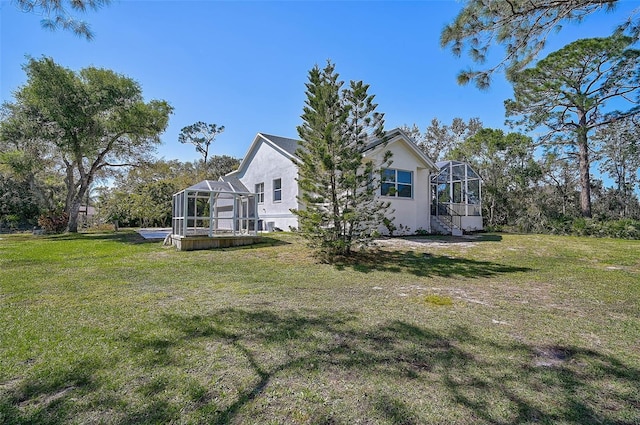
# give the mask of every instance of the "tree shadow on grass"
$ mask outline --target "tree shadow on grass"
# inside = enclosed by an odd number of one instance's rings
[[[364,324],[356,313],[341,311],[222,308],[208,315],[166,314],[161,321],[162,332],[149,333],[142,329],[122,336],[119,342],[129,349],[128,363],[151,359],[139,369],[160,377],[165,370],[182,370],[183,374],[165,374],[167,381],[145,382],[134,393],[141,399],[132,407],[130,395],[114,393],[104,397],[113,384],[100,382],[100,367],[119,367],[96,362],[72,369],[83,373],[62,375],[55,379],[45,376],[27,379],[14,389],[5,391],[0,384],[0,422],[14,424],[33,423],[56,424],[69,422],[78,414],[108,423],[162,423],[179,421],[204,424],[251,423],[349,423],[366,418],[368,423],[417,424],[434,420],[424,406],[437,409],[437,422],[500,424],[538,423],[595,424],[636,424],[640,418],[640,407],[637,396],[640,385],[640,370],[614,355],[581,347],[552,345],[540,347],[516,341],[504,342],[480,336],[463,326],[437,332],[426,325],[391,319]],[[171,390],[185,383],[179,381],[216,362],[223,363],[222,369],[206,369],[201,375],[205,381],[195,403],[183,405]],[[89,398],[79,412],[73,401],[83,395]],[[108,410],[92,411],[102,401],[108,402]],[[291,411],[306,415],[303,419],[291,416]],[[196,360],[183,358],[186,349]],[[264,406],[271,406],[272,410],[264,412]]]
[[[512,266],[486,261],[480,261],[443,255],[437,255],[412,251],[395,251],[377,250],[373,251],[358,253],[352,257],[343,259],[334,265],[339,269],[350,268],[358,272],[367,273],[378,271],[401,273],[408,273],[423,277],[460,277],[471,278],[490,277],[501,274],[533,271],[529,268]]]
[[[475,242],[501,242],[503,238],[502,235],[490,233],[477,233],[475,234],[462,236],[444,235],[429,235],[421,236],[419,235],[403,236],[391,239],[400,239],[418,243],[422,242],[426,244],[436,242],[436,243],[459,244],[467,244]]]
[[[161,244],[163,240],[158,238],[152,239],[146,239],[138,233],[134,231],[125,231],[101,233],[84,233],[66,234],[39,236],[41,238],[52,241],[67,241],[71,240],[86,241],[109,241],[126,244]],[[279,239],[266,236],[261,236],[260,242],[255,244],[235,247],[219,248],[211,248],[212,251],[217,249],[227,251],[231,250],[250,249],[265,247],[273,247],[285,245],[289,245],[290,243]]]
[[[67,233],[55,235],[48,235],[39,237],[52,241],[67,241],[71,240],[88,241],[110,241],[129,244],[155,244],[159,243],[159,239],[145,239],[138,233],[134,231],[125,231],[98,233],[89,232],[87,233]]]
[[[364,405],[355,406],[354,417],[344,417],[316,404],[305,406],[316,423],[349,423],[359,416],[370,417],[372,421],[399,424],[425,423],[416,402],[434,388],[443,393],[438,396],[455,406],[454,417],[491,424],[514,424],[528,422],[586,424],[633,424],[640,416],[634,392],[640,385],[640,371],[613,356],[580,347],[538,347],[518,342],[498,343],[477,336],[462,326],[445,333],[434,332],[423,326],[395,320],[363,328],[355,325],[357,316],[342,312],[277,312],[265,310],[223,309],[209,316],[166,315],[164,322],[181,336],[173,344],[218,342],[244,360],[244,364],[254,376],[252,384],[243,388],[233,400],[210,410],[203,422],[215,424],[226,424],[251,415],[250,410],[260,399],[271,400],[268,389],[289,376],[322,376],[328,381],[346,380],[371,392],[370,382],[378,383]],[[379,382],[407,384],[413,388],[405,394],[395,392]],[[319,399],[331,397],[318,385]],[[284,412],[292,400],[278,400]],[[313,387],[312,378],[299,391]],[[545,394],[541,400],[538,396],[540,392]],[[288,418],[275,418],[284,422]]]
[[[87,392],[98,391],[99,387],[93,375],[103,367],[103,362],[99,359],[90,360],[86,359],[80,361],[72,362],[57,370],[50,371],[46,376],[40,376],[14,381],[4,385],[0,385],[0,424],[33,424],[54,425],[67,423],[69,419],[68,414],[72,407],[74,395],[80,392]]]

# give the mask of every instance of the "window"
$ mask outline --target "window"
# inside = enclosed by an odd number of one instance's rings
[[[273,180],[273,200],[274,202],[278,202],[282,200],[282,192],[281,179],[277,179]]]
[[[262,182],[255,185],[255,192],[257,196],[256,197],[258,203],[263,203],[264,201],[264,183]]]
[[[384,169],[382,173],[381,196],[389,196],[407,198],[412,198],[412,173],[413,172],[393,169]]]

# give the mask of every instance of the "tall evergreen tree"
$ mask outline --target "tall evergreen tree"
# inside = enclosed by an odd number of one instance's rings
[[[591,217],[590,174],[592,144],[589,134],[618,120],[640,115],[640,50],[633,48],[635,39],[617,34],[610,37],[578,40],[551,54],[533,67],[513,74],[514,99],[505,101],[507,116],[518,117],[511,123],[524,126],[529,131],[546,128],[547,132],[541,136],[540,142],[550,149],[563,150],[576,156],[580,168],[581,208],[583,217]]]
[[[328,260],[337,255],[349,255],[355,246],[367,244],[380,225],[389,204],[376,199],[375,195],[380,183],[380,168],[389,164],[390,152],[384,156],[383,164],[375,164],[369,161],[363,161],[363,152],[369,142],[384,139],[383,114],[376,112],[377,105],[373,102],[374,96],[368,94],[369,85],[352,81],[347,89],[342,89],[343,84],[332,63],[328,62],[323,70],[316,66],[309,72],[309,81],[306,85],[307,98],[302,116],[303,124],[297,128],[301,141],[297,154],[300,159],[298,181],[301,192],[299,199],[304,208],[293,211],[299,218],[301,233],[318,252]]]
[[[78,19],[69,10],[74,12],[83,13],[89,10],[97,10],[102,7],[110,4],[112,0],[11,0],[11,2],[16,4],[21,10],[28,13],[32,12],[42,16],[41,24],[45,28],[52,30],[60,28],[71,31],[75,34],[88,40],[93,39],[93,33],[87,23]]]
[[[473,81],[479,88],[488,88],[493,73],[505,70],[508,77],[512,72],[521,70],[528,64],[535,59],[545,46],[548,37],[561,30],[565,24],[582,22],[590,14],[614,11],[620,0],[465,0],[462,8],[454,20],[443,29],[440,40],[442,47],[449,47],[457,57],[466,51],[472,60],[483,68],[463,71],[458,74],[458,82],[463,85]],[[640,15],[636,9],[626,20],[623,16],[616,31],[626,31],[636,38],[640,35]],[[492,45],[501,45],[505,49],[503,57],[488,54]],[[490,65],[497,58],[497,63]]]

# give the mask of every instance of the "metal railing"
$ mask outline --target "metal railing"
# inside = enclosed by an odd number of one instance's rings
[[[442,203],[437,203],[432,205],[432,215],[436,216],[447,225],[452,229],[462,230],[462,217],[465,214],[460,214],[454,207],[453,209],[451,205]]]

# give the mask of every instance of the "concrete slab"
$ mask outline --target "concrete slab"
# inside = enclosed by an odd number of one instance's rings
[[[137,231],[144,239],[153,239],[164,240],[167,235],[171,234],[172,230],[171,228],[141,228]]]

